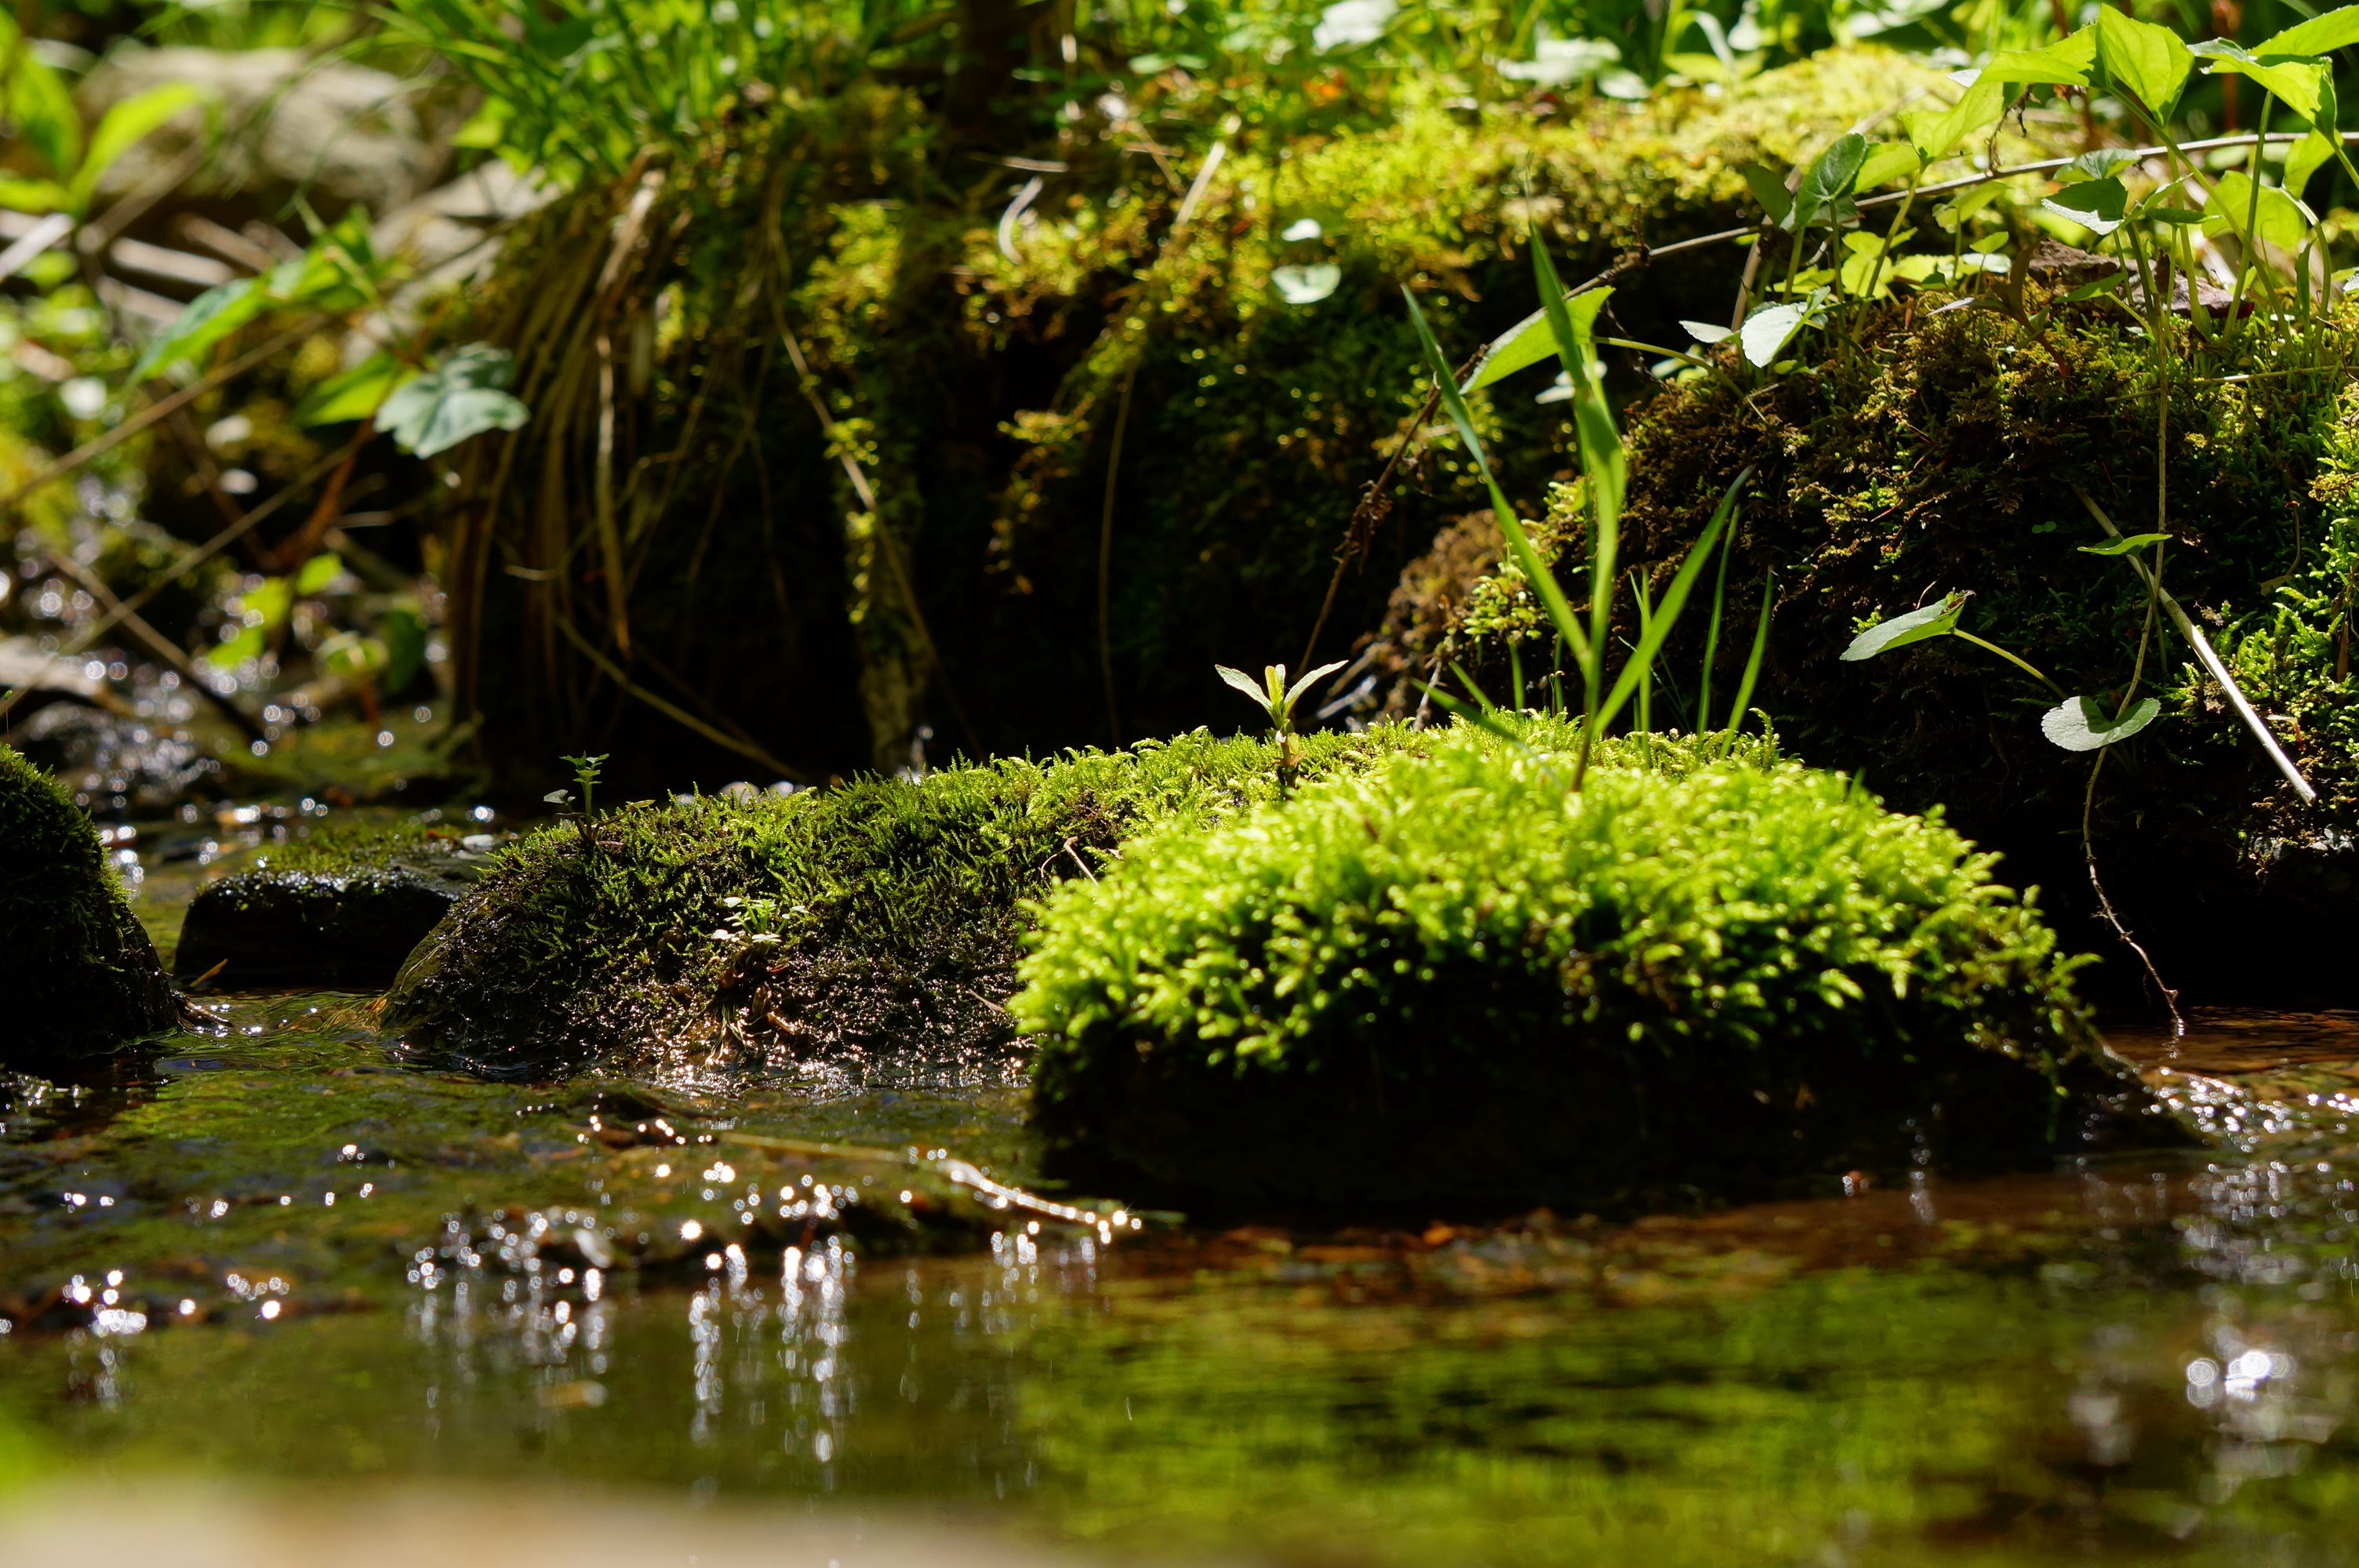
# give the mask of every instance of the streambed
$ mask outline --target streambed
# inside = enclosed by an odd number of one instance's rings
[[[2359,1218],[2359,1020],[2328,1013],[2205,1015],[2187,1041],[2123,1030],[2116,1038],[2230,1138],[2214,1153],[2125,1158],[2031,1177],[1910,1184],[1620,1226],[1545,1213],[1495,1227],[1234,1228],[1102,1209],[1077,1224],[942,1179],[951,1155],[1003,1183],[1031,1181],[1020,1076],[999,1059],[842,1062],[734,1087],[677,1073],[551,1084],[490,1084],[401,1060],[361,994],[218,997],[222,1032],[166,1038],[63,1081],[10,1078],[0,1114],[0,1390],[1,1558],[55,1539],[103,1546],[155,1515],[293,1531],[317,1552],[387,1498],[466,1518],[566,1518],[565,1529],[440,1540],[450,1562],[535,1561],[571,1530],[612,1550],[631,1532],[595,1525],[614,1509],[674,1543],[743,1528],[763,1541],[834,1542],[817,1562],[1059,1559],[1317,1563],[1795,1562],[2343,1562],[2359,1476],[2359,1335],[2349,1238]],[[195,876],[186,861],[146,866],[141,916],[167,941]]]

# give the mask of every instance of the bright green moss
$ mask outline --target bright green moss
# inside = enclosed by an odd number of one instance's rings
[[[174,998],[160,971],[154,947],[123,897],[86,816],[58,784],[6,745],[0,745],[0,995],[7,999],[6,1048],[0,1060],[16,1065],[44,1052],[106,1048],[132,1036],[168,1027],[178,1015]]]
[[[1279,795],[1278,750],[1273,742],[1199,732],[1117,752],[1078,752],[1047,762],[1015,758],[938,772],[917,783],[869,776],[832,791],[636,806],[596,818],[594,849],[572,825],[545,830],[498,858],[476,891],[413,957],[388,999],[388,1019],[411,1040],[493,1070],[633,1059],[718,1061],[882,1046],[934,1049],[976,1061],[1003,1054],[1012,1033],[1001,1002],[1012,989],[1023,900],[1062,878],[1093,876],[1149,827],[1206,823]],[[1361,736],[1321,734],[1300,741],[1304,779],[1353,769],[1419,742],[1413,731],[1387,727]]]
[[[2350,316],[2321,325],[2320,349],[2252,334],[2242,351],[2196,346],[2202,380],[2175,370],[2169,396],[2167,508],[2156,521],[2154,381],[2148,344],[2110,316],[2066,308],[2035,350],[1996,312],[1928,313],[1925,301],[1866,317],[1855,344],[1834,344],[1823,362],[1745,393],[1716,375],[1669,389],[1635,409],[1624,554],[1663,579],[1692,544],[1725,487],[1750,467],[1731,580],[1735,611],[1748,625],[1764,572],[1777,573],[1777,608],[1759,702],[1799,756],[1859,774],[1908,810],[1941,803],[1963,831],[2006,854],[2011,878],[2051,889],[2060,926],[2104,943],[2108,989],[2136,992],[2139,967],[2096,925],[2079,834],[2093,758],[2049,745],[2038,725],[2059,694],[1979,647],[1944,638],[1855,664],[1839,659],[1856,630],[1953,590],[1972,591],[1965,627],[2021,654],[2071,692],[2117,697],[2136,667],[2147,595],[2126,563],[2084,553],[2105,537],[2073,492],[2081,484],[2125,531],[2168,531],[2165,584],[2197,619],[2321,795],[2321,806],[2300,806],[2166,618],[2143,667],[2141,690],[2162,697],[2163,719],[2111,752],[2092,813],[2095,851],[2110,893],[2169,980],[2206,1000],[2313,995],[2348,981],[2343,935],[2359,912],[2351,836],[2359,827],[2359,737],[2348,648],[2359,535],[2359,400],[2339,366],[2358,330]],[[1473,594],[1461,636],[1476,640],[1478,668],[1504,669],[1504,640],[1537,633],[1537,606],[1505,571]],[[1665,658],[1677,692],[1657,699],[1659,716],[1693,693],[1704,618],[1690,611]],[[1544,548],[1580,535],[1578,493],[1557,492]],[[1723,636],[1717,687],[1724,703],[1750,639]]]
[[[1066,1166],[1260,1201],[1602,1205],[1776,1187],[1848,1170],[1905,1167],[1919,1143],[1963,1166],[2040,1156],[2080,1110],[2067,1088],[2147,1100],[2103,1052],[2031,903],[1989,882],[1991,863],[1937,820],[1890,814],[1847,779],[1782,763],[1699,764],[1692,747],[1658,742],[1656,770],[1630,741],[1572,797],[1565,729],[1536,721],[1527,754],[1462,738],[1370,773],[1336,778],[1201,836],[1161,836],[1132,849],[1100,888],[1066,886],[1053,896],[1012,1011],[1038,1043],[1037,1112]]]

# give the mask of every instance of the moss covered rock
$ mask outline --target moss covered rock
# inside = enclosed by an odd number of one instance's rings
[[[87,816],[62,788],[6,745],[0,745],[0,993],[8,1000],[0,1061],[15,1066],[42,1054],[108,1048],[130,1037],[171,1027],[179,1019],[177,1001],[161,970],[153,944],[126,903]]]
[[[1211,664],[1298,663],[1356,507],[1423,401],[1422,367],[1398,291],[1407,283],[1469,348],[1531,308],[1525,236],[1536,222],[1572,268],[1742,222],[1744,161],[1782,166],[1939,76],[1887,50],[1837,49],[1727,89],[1672,91],[1647,103],[1532,101],[1473,112],[1431,94],[1356,127],[1340,115],[1307,136],[1230,124],[1218,94],[1143,81],[1132,104],[1188,171],[1222,143],[1183,231],[1180,191],[1126,133],[1070,136],[1018,213],[1009,204],[1027,176],[981,178],[967,154],[928,142],[917,96],[868,88],[739,133],[705,167],[677,171],[627,232],[666,237],[622,257],[614,289],[597,285],[608,244],[643,186],[584,189],[532,219],[476,303],[476,333],[515,350],[533,422],[462,449],[449,560],[460,700],[501,762],[538,768],[589,736],[628,791],[745,773],[742,742],[811,777],[901,764],[923,724],[972,756],[1178,732],[1229,713]],[[1482,505],[1480,484],[1441,452],[1400,473],[1330,620],[1331,650],[1378,618],[1392,577],[1451,515]],[[1677,317],[1724,315],[1744,253],[1717,247],[1663,258],[1618,306],[1636,336],[1683,342]],[[1511,475],[1533,488],[1560,464],[1527,395],[1488,409]],[[640,345],[603,427],[595,344],[610,330]],[[1099,568],[1115,467],[1106,569],[1111,707],[1101,698]],[[578,555],[624,589],[581,588],[557,568]],[[603,512],[598,464],[637,474]],[[628,688],[583,648],[612,648]]]
[[[1256,1203],[1609,1206],[1825,1183],[1847,1170],[1897,1171],[1927,1155],[1965,1169],[2043,1160],[2096,1114],[2178,1133],[2095,1036],[2032,903],[1989,882],[1992,863],[1937,820],[1888,813],[1848,779],[1785,763],[1703,762],[1691,745],[1625,742],[1573,796],[1562,730],[1536,722],[1527,751],[1462,739],[1372,773],[1333,779],[1200,836],[1163,835],[1133,848],[1101,886],[1067,886],[1053,895],[1013,1011],[1038,1044],[1035,1111],[1064,1171]]]
[[[281,985],[372,989],[390,983],[409,954],[475,882],[489,857],[465,850],[455,834],[408,828],[392,832],[329,833],[272,849],[262,864],[204,886],[190,903],[175,953],[174,972],[182,977],[210,976],[215,985],[232,989]]]
[[[830,791],[643,804],[539,833],[497,857],[480,885],[408,959],[386,1000],[386,1017],[412,1046],[489,1072],[531,1072],[585,1065],[712,1066],[884,1050],[929,1053],[951,1072],[1006,1072],[1015,1032],[1006,1013],[1027,897],[1065,878],[1089,878],[1148,827],[1206,823],[1277,796],[1290,783],[1353,770],[1420,741],[1411,730],[1389,726],[1360,736],[1323,734],[1297,741],[1294,764],[1275,742],[1196,733],[1118,752],[1078,752],[1043,763],[1016,758],[941,771],[917,781],[872,776]]]
[[[1995,311],[1931,312],[1926,300],[1880,309],[1820,363],[1753,390],[1712,375],[1670,388],[1633,410],[1625,555],[1668,577],[1741,469],[1754,470],[1738,531],[1731,591],[1747,620],[1764,572],[1777,577],[1776,621],[1759,702],[1799,756],[1863,775],[1903,809],[1942,804],[1961,829],[2006,854],[2011,877],[2048,888],[2062,930],[2107,953],[2105,991],[2136,991],[2140,969],[2095,918],[2080,833],[2094,757],[2050,745],[2039,725],[2060,694],[1982,648],[1944,637],[1855,663],[1840,658],[1858,629],[1954,591],[1972,592],[1962,625],[2021,655],[2069,691],[2115,700],[2136,668],[2147,595],[2127,563],[2086,553],[2106,537],[2074,492],[2082,485],[2125,532],[2168,532],[2164,577],[2320,793],[2318,806],[2301,805],[2166,617],[2158,617],[2139,688],[2162,699],[2161,719],[2108,751],[2090,822],[2107,890],[2169,979],[2202,1000],[2349,1001],[2359,981],[2343,949],[2359,909],[2359,722],[2349,652],[2359,548],[2359,394],[2345,373],[2359,317],[2321,322],[2317,347],[2248,333],[2241,348],[2194,341],[2169,389],[2167,504],[2157,521],[2157,400],[2148,347],[2134,329],[2086,308],[2062,307],[2038,345]],[[1501,571],[1471,597],[1459,644],[1502,671],[1507,641],[1538,635],[1538,611],[1516,575]],[[1679,691],[1692,694],[1703,625],[1691,612],[1665,657]],[[1579,492],[1558,491],[1544,549],[1582,537]],[[1748,638],[1723,636],[1719,690],[1731,691]]]

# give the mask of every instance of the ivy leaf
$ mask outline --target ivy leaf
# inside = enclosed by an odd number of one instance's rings
[[[1955,629],[1970,594],[1962,591],[1950,594],[1939,602],[1886,621],[1860,633],[1839,657],[1844,662],[1858,662],[1889,650],[1951,633]]]
[[[421,457],[433,456],[488,429],[518,429],[530,418],[527,406],[506,391],[515,373],[514,357],[506,351],[482,342],[455,350],[438,368],[423,373],[393,390],[377,411],[378,423],[402,449]]]
[[[2099,6],[2096,27],[2098,46],[2105,70],[2117,86],[2126,88],[2149,110],[2167,120],[2175,106],[2194,62],[2188,46],[2169,27],[2139,21],[2110,6]]]
[[[2047,739],[2062,749],[2074,752],[2094,751],[2136,733],[2153,721],[2159,712],[2159,702],[2152,697],[2142,698],[2117,720],[2107,717],[2095,699],[2084,696],[2072,697],[2043,715],[2040,727]]]
[[[2078,546],[2080,552],[2104,557],[2114,557],[2123,556],[2147,546],[2169,539],[2171,535],[2165,533],[2147,533],[2116,538],[2101,545]]]

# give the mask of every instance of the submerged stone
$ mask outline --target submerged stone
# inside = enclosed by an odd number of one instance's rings
[[[219,987],[304,986],[372,989],[389,984],[412,950],[473,885],[489,857],[468,852],[440,835],[399,833],[317,840],[273,851],[270,863],[208,885],[190,902],[175,954],[174,971],[183,978],[209,977]]]
[[[1330,781],[1198,836],[1164,836],[1132,849],[1098,887],[1068,885],[1052,897],[1012,1010],[1038,1044],[1035,1109],[1058,1173],[1263,1206],[1425,1206],[1605,1209],[1831,1185],[1842,1173],[2036,1164],[2093,1136],[2183,1142],[2187,1136],[2097,1038],[2033,903],[1989,881],[1993,862],[1933,817],[1892,814],[1844,778],[1766,759],[1716,761],[1717,743],[1624,741],[1573,795],[1565,730],[1539,720],[1522,749],[1456,738],[1425,759]]]
[[[15,1065],[45,1053],[104,1049],[134,1036],[168,1028],[179,1019],[177,1000],[162,972],[152,943],[124,897],[86,816],[58,784],[5,744],[0,744],[0,996],[6,997],[7,1022],[0,1028],[0,1061]]]

